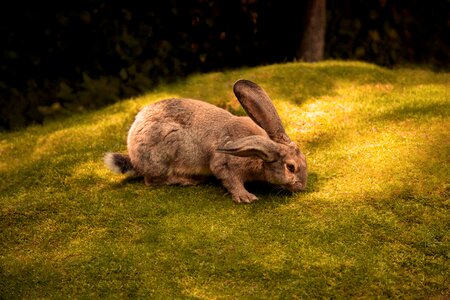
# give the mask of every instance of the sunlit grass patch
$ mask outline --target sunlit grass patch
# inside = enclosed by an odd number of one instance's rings
[[[407,69],[389,70],[365,63],[332,61],[313,64],[292,63],[192,76],[175,84],[162,86],[147,95],[121,102],[96,112],[91,112],[10,133],[0,133],[0,298],[244,298],[444,298],[449,296],[450,210],[450,84],[449,74]],[[175,97],[200,98],[243,115],[230,88],[238,78],[248,78],[262,85],[273,99],[288,133],[307,155],[309,167],[309,183],[306,193],[287,194],[259,185],[251,187],[261,200],[250,205],[235,205],[222,187],[214,181],[195,187],[146,187],[140,179],[130,179],[110,173],[103,165],[102,158],[106,151],[125,151],[127,130],[140,108],[159,99]]]

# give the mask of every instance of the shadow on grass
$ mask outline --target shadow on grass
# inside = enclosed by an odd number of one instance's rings
[[[264,197],[288,197],[297,194],[289,191],[278,186],[263,182],[250,182],[245,184],[246,188],[251,192],[260,195]],[[299,194],[305,194],[310,193],[316,191],[317,187],[317,183],[318,175],[315,173],[308,173],[308,181],[306,190],[298,193]]]
[[[403,105],[373,118],[374,120],[391,121],[403,121],[409,118],[420,117],[427,117],[431,116],[448,117],[450,114],[450,103],[440,103],[418,104],[414,105],[413,103],[407,105]]]
[[[281,188],[281,187],[264,182],[249,182],[245,184],[246,189],[260,198],[259,202],[263,202],[269,198],[271,203],[286,204],[295,199],[294,195],[299,194],[299,195],[313,192],[317,190],[318,176],[316,173],[308,173],[308,182],[306,190],[301,192],[295,193],[289,191]],[[144,185],[143,177],[127,177],[112,186],[116,189],[120,189],[122,187],[130,185]],[[200,187],[213,187],[216,189],[220,188],[224,192],[219,194],[226,193],[227,197],[231,199],[231,196],[226,191],[219,180],[213,177],[211,177],[203,183],[195,186]],[[193,186],[184,186],[172,185],[170,186],[163,185],[159,186],[146,187],[149,189],[158,190],[167,187],[174,187],[182,189],[188,189]]]

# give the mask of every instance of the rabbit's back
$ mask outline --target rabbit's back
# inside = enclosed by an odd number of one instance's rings
[[[230,113],[213,105],[201,101],[188,99],[167,99],[144,107],[137,115],[128,135],[128,152],[132,163],[139,173],[164,180],[161,176],[171,176],[175,174],[181,174],[210,175],[209,162],[210,149],[216,146],[218,138],[222,133],[222,124],[234,116]]]

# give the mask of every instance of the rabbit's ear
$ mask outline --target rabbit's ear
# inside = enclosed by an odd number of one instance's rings
[[[248,80],[239,80],[233,85],[233,90],[238,100],[251,119],[267,132],[270,138],[274,141],[285,144],[289,144],[291,142],[285,131],[280,118],[270,98],[262,88],[256,84]]]
[[[256,156],[260,158],[266,162],[273,162],[277,161],[280,157],[278,145],[274,142],[268,138],[261,136],[255,135],[242,138],[226,144],[222,147],[215,150],[218,152],[242,157]]]

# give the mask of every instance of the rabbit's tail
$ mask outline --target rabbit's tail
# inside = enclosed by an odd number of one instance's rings
[[[116,173],[126,174],[132,176],[138,175],[137,174],[137,173],[131,162],[129,155],[109,152],[105,154],[104,158],[104,162],[107,167],[107,168]]]

